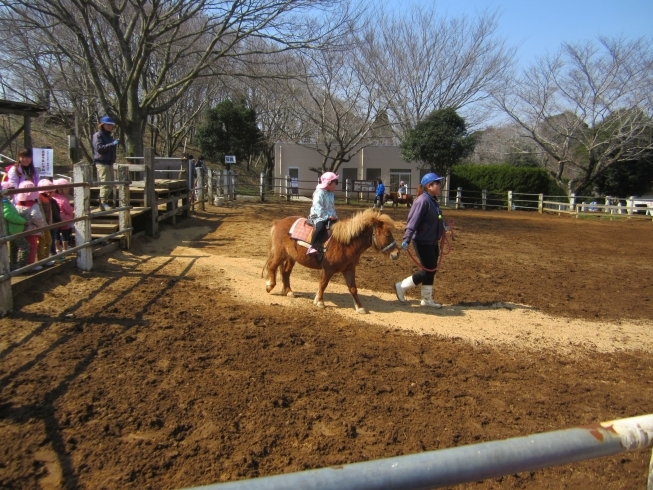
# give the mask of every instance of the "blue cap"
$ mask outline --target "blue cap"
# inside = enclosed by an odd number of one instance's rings
[[[424,186],[435,181],[442,180],[443,178],[434,173],[429,173],[425,175],[424,175],[421,180],[421,185]]]
[[[105,116],[100,119],[100,124],[108,124],[115,125],[114,121],[108,116]]]

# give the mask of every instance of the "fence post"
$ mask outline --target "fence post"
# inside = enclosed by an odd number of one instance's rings
[[[155,190],[154,167],[154,153],[153,148],[147,146],[144,150],[145,180],[144,197],[145,201],[144,206],[150,208],[150,219],[146,221],[146,234],[149,236],[157,236],[159,232],[158,227],[158,208]],[[192,172],[190,176],[191,181],[193,177],[193,173]]]
[[[627,213],[629,215],[633,215],[634,213],[634,203],[635,197],[631,195],[627,201],[628,210]]]
[[[286,174],[286,201],[289,202],[291,201],[292,189],[292,180],[290,176]]]
[[[204,182],[204,174],[202,168],[196,168],[197,180],[197,185],[198,189],[197,194],[200,205],[200,209],[205,212],[205,205]]]
[[[457,190],[456,198],[456,202],[455,209],[459,209],[461,208],[462,194],[462,187],[458,187]]]
[[[538,196],[538,211],[541,215],[543,212],[543,198],[544,196],[541,192]]]
[[[208,202],[211,204],[215,203],[214,202],[214,198],[213,177],[213,171],[212,169],[208,169],[207,176],[208,180],[207,184],[208,198]]]
[[[508,211],[512,211],[513,209],[513,193],[510,189],[507,193],[508,195]]]
[[[9,253],[10,241],[5,244],[0,244],[0,275],[7,277],[0,282],[0,317],[4,317],[7,313],[13,309],[13,298],[10,271],[10,260]],[[0,236],[6,237],[5,222],[4,218],[0,220]]]
[[[345,198],[346,204],[350,204],[350,197],[349,193],[350,187],[350,179],[346,179],[345,186]]]
[[[574,211],[576,207],[576,197],[575,193],[570,193],[569,201],[570,205],[570,211]]]
[[[119,207],[126,207],[130,206],[130,195],[129,184],[122,184],[118,186],[119,202]],[[125,230],[131,227],[131,214],[129,209],[119,211],[119,230]],[[118,181],[125,181],[129,180],[129,166],[127,165],[120,164],[116,166],[116,175]],[[132,231],[126,231],[123,233],[124,247],[125,249],[130,250]]]
[[[612,214],[612,210],[608,208],[610,207],[612,203],[612,199],[610,196],[606,196],[605,199],[605,204],[604,213],[607,214]]]
[[[75,216],[86,216],[90,218],[90,186],[74,187],[74,210]],[[90,219],[86,219],[74,223],[75,237],[75,245],[79,246],[87,244],[91,241],[91,224]],[[73,171],[74,183],[91,183],[93,179],[92,167],[88,164],[75,164]],[[80,249],[77,253],[76,263],[78,268],[87,271],[91,271],[93,263],[92,247],[85,247]]]
[[[487,189],[482,189],[482,210],[486,210],[487,200]]]

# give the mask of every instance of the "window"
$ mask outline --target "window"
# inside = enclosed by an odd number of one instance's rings
[[[372,180],[376,182],[377,180],[381,178],[381,169],[368,168],[367,170],[366,168],[366,176],[365,180],[372,181]]]
[[[341,168],[341,178],[340,176],[341,183],[341,187],[342,191],[346,191],[346,181],[349,180],[351,184],[350,190],[353,190],[353,181],[358,179],[358,173],[357,168]]]
[[[299,186],[299,169],[295,167],[288,167],[288,175],[290,178],[291,191],[291,195],[298,196]]]

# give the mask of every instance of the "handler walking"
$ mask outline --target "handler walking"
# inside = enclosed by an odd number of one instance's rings
[[[439,254],[439,241],[444,231],[444,223],[437,198],[441,192],[441,177],[434,173],[428,173],[422,178],[421,183],[425,192],[416,198],[409,212],[401,249],[406,250],[412,240],[418,257],[422,265],[422,270],[395,284],[395,289],[397,297],[400,302],[405,303],[405,292],[412,287],[421,284],[421,305],[440,309],[442,305],[433,301],[432,294],[435,271]]]

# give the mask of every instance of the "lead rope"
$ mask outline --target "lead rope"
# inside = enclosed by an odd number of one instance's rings
[[[451,234],[451,240],[447,236],[447,232],[446,229],[440,241],[439,254],[438,263],[434,269],[430,269],[426,268],[411,254],[410,249],[406,249],[409,256],[418,267],[427,272],[436,272],[439,268],[441,264],[443,256],[447,255],[451,252],[452,248],[452,243],[451,243],[454,239],[454,226],[455,222],[453,219],[445,222],[446,226],[448,227]]]

